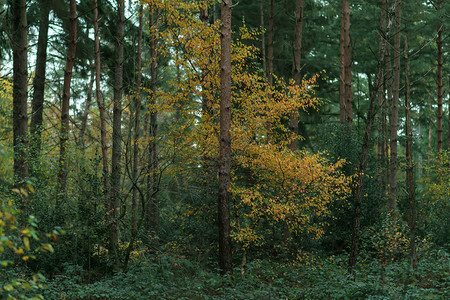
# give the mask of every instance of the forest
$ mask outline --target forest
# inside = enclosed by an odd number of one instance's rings
[[[450,131],[449,2],[440,0],[81,0],[0,0],[0,299],[450,299]]]

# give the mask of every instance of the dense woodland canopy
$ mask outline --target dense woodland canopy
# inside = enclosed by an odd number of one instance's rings
[[[282,299],[449,298],[450,177],[449,14],[448,2],[441,0],[252,0],[134,0],[0,0],[0,295],[9,299],[136,299],[167,298]]]

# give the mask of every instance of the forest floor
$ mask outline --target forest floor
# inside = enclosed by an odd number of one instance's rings
[[[388,262],[361,256],[355,277],[350,277],[347,273],[347,255],[320,257],[309,254],[297,258],[295,262],[263,259],[255,259],[248,263],[243,275],[239,267],[235,269],[233,275],[222,276],[215,270],[176,255],[161,255],[156,262],[140,258],[132,262],[127,273],[118,273],[92,280],[97,275],[85,272],[81,267],[67,264],[63,273],[57,275],[45,282],[46,288],[41,292],[45,299],[450,299],[450,256],[445,250],[433,250],[421,256],[415,272],[409,267],[407,258]]]

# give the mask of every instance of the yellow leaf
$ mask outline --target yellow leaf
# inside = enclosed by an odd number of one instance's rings
[[[21,258],[25,261],[29,260],[29,256],[24,256]]]
[[[20,255],[21,255],[25,254],[23,249],[21,248],[15,250],[15,254]]]
[[[29,239],[28,237],[25,237],[23,238],[24,244],[27,250],[30,250],[30,246]]]
[[[4,286],[4,290],[8,291],[9,292],[15,289],[14,288],[11,284],[6,285]]]

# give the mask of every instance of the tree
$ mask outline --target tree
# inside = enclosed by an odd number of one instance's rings
[[[133,156],[133,165],[132,178],[133,190],[132,199],[131,216],[132,234],[135,235],[137,231],[137,194],[138,190],[137,183],[139,167],[139,148],[140,126],[141,91],[142,63],[142,45],[143,23],[143,6],[142,3],[139,7],[139,21],[138,38],[137,61],[137,69],[136,90],[136,94],[134,98],[134,113],[135,117],[134,124],[134,133]]]
[[[385,63],[385,57],[387,60],[387,51],[384,50],[388,47],[387,42],[389,39],[393,20],[391,14],[390,13],[387,20],[385,38],[383,41],[381,51],[380,50],[381,56],[378,61],[378,69],[374,81],[374,88],[373,88],[369,98],[369,109],[367,115],[366,127],[364,133],[362,148],[361,157],[358,169],[358,176],[357,185],[353,195],[354,199],[354,219],[352,229],[352,236],[351,247],[348,266],[348,272],[350,275],[354,275],[356,265],[359,252],[361,216],[361,205],[363,196],[365,176],[368,161],[368,157],[370,146],[370,140],[373,122],[376,115],[375,103],[377,94],[379,87],[382,83],[383,79],[382,67]],[[390,12],[394,12],[398,10],[398,6],[401,4],[401,0],[395,0]]]
[[[442,78],[443,73],[442,68],[443,64],[442,55],[442,38],[443,26],[442,22],[439,26],[437,40],[437,52],[438,50],[437,57],[437,103],[438,107],[437,114],[437,152],[442,151],[443,143],[443,76]],[[442,11],[442,0],[438,0],[438,12]]]
[[[148,127],[149,135],[149,139],[147,163],[147,196],[146,219],[146,230],[153,236],[152,241],[154,247],[159,248],[159,203],[158,199],[159,183],[158,164],[157,141],[156,141],[158,126],[157,122],[158,112],[156,105],[157,96],[158,68],[158,31],[157,33],[160,9],[157,5],[151,4],[149,9],[150,35],[150,72],[151,76],[149,104],[148,103],[149,112]]]
[[[32,140],[30,151],[30,157],[32,161],[38,158],[41,147],[41,133],[43,122],[43,110],[45,86],[45,80],[47,56],[48,37],[49,19],[49,15],[50,9],[48,0],[43,0],[41,6],[39,28],[38,47],[36,57],[36,65],[35,76],[33,84],[33,91],[32,108],[30,128],[30,132]]]
[[[400,60],[401,54],[400,43],[401,29],[400,25],[401,19],[401,1],[399,1],[394,12],[395,18],[394,53],[393,85],[392,87],[393,95],[391,105],[391,110],[389,119],[390,123],[390,171],[389,194],[389,210],[392,216],[396,215],[397,203],[397,157],[398,153],[397,146],[398,133],[397,135],[398,127],[399,95],[400,85]]]
[[[11,42],[13,49],[13,135],[14,157],[14,174],[16,185],[22,186],[25,180],[28,176],[28,166],[26,156],[28,123],[27,108],[27,81],[28,77],[27,66],[27,23],[26,0],[20,0],[16,1],[10,0],[10,6],[13,14]],[[22,209],[26,209],[23,205]]]
[[[219,264],[223,273],[232,273],[232,249],[230,233],[230,199],[231,161],[231,137],[230,133],[231,125],[231,20],[232,0],[223,0],[221,7],[221,58],[220,62],[221,66],[220,87],[221,91],[220,112],[220,147],[219,170],[218,210],[219,238]]]
[[[270,8],[268,30],[268,48],[267,73],[268,81],[270,85],[273,85],[274,60],[274,15],[275,5],[274,0],[270,0]]]
[[[342,3],[341,28],[340,47],[340,57],[339,62],[340,74],[339,78],[340,88],[340,119],[341,123],[352,123],[352,108],[351,75],[351,63],[352,65],[351,56],[350,31],[350,13],[349,0],[343,0]]]
[[[296,85],[301,85],[301,62],[302,40],[303,16],[303,0],[296,0],[295,27],[294,49],[293,72],[293,78]],[[290,129],[294,134],[298,134],[298,124],[299,120],[297,110],[291,115],[290,124]],[[297,148],[297,139],[291,142],[290,148],[294,152]]]
[[[111,192],[108,210],[109,224],[110,228],[109,245],[110,252],[114,263],[114,267],[117,271],[119,267],[119,255],[118,251],[119,235],[118,219],[119,215],[119,206],[121,198],[121,171],[122,143],[121,125],[122,119],[123,76],[124,48],[124,0],[117,0],[117,20],[115,38],[115,50],[114,73],[114,94],[113,117],[113,131],[111,169]]]
[[[94,0],[93,5],[94,5],[93,14],[94,31],[95,47],[95,72],[96,98],[100,116],[100,137],[102,157],[102,162],[103,190],[105,197],[105,205],[109,199],[109,193],[110,185],[109,178],[108,155],[107,135],[106,126],[106,117],[105,106],[104,102],[102,98],[100,82],[101,76],[101,68],[100,45],[99,39],[98,16],[98,1]]]
[[[405,103],[406,125],[406,135],[407,139],[406,148],[406,159],[407,163],[406,168],[406,183],[409,207],[409,218],[410,240],[410,264],[415,270],[417,266],[417,257],[415,241],[416,237],[415,198],[414,173],[413,148],[412,146],[413,142],[412,135],[411,116],[410,93],[409,63],[409,58],[407,36],[405,33],[404,38],[404,49],[405,71]]]
[[[62,100],[61,111],[61,120],[60,143],[59,174],[58,176],[61,194],[59,199],[67,197],[67,185],[68,163],[69,128],[69,112],[70,92],[72,76],[72,72],[75,60],[77,37],[77,25],[76,2],[75,0],[70,0],[69,9],[70,9],[69,16],[70,27],[69,28],[69,39],[66,63],[64,74],[64,80]]]

